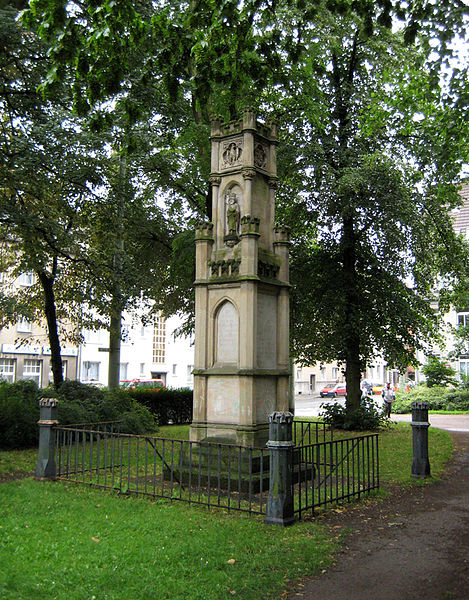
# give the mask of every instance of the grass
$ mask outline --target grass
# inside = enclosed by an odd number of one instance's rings
[[[28,478],[0,484],[0,564],[9,566],[0,570],[0,598],[7,600],[65,599],[80,600],[129,598],[135,600],[154,598],[161,600],[225,600],[232,597],[247,600],[264,600],[280,597],[289,581],[316,574],[329,565],[340,542],[337,530],[330,530],[316,521],[304,521],[286,529],[264,525],[262,518],[214,510],[163,500],[151,501],[61,482],[41,482]],[[412,457],[412,431],[408,423],[398,423],[380,434],[380,481],[406,485],[422,483],[410,477]],[[429,428],[429,450],[432,475],[438,477],[451,454],[452,442],[448,432]],[[0,452],[0,475],[32,471],[37,457],[34,450]],[[188,426],[161,427],[158,436],[167,438],[188,437]]]
[[[0,485],[0,563],[8,567],[0,570],[0,597],[5,600],[14,599],[34,600],[39,599],[138,599],[157,598],[161,600],[224,600],[233,596],[245,600],[266,599],[282,591],[289,580],[317,572],[330,564],[337,542],[322,526],[312,522],[298,524],[286,529],[264,525],[261,519],[234,514],[215,513],[202,508],[167,502],[152,502],[142,499],[119,496],[84,487],[26,479]]]

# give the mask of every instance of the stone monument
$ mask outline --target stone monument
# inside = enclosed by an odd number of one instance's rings
[[[254,110],[244,110],[242,119],[224,123],[219,118],[211,122],[211,149],[212,223],[200,223],[196,232],[196,282],[194,386],[193,421],[191,427],[191,440],[232,443],[250,447],[263,446],[268,439],[269,415],[275,411],[291,411],[289,382],[290,374],[289,349],[289,233],[286,228],[274,226],[275,210],[277,126],[274,121],[262,122],[258,120]]]

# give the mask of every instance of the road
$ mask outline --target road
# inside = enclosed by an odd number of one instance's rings
[[[302,395],[295,395],[295,416],[300,417],[311,417],[319,415],[321,404],[332,404],[338,402],[345,405],[345,400],[342,398],[335,399],[329,398],[322,398],[318,395]],[[451,415],[429,414],[429,421],[431,426],[457,432],[469,432],[469,415]],[[411,422],[411,414],[392,414],[391,419],[395,421]],[[379,396],[373,396],[378,403],[383,402]]]

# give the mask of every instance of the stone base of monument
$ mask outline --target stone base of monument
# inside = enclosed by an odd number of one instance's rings
[[[182,451],[176,464],[164,466],[163,475],[164,480],[173,480],[192,488],[212,488],[231,493],[252,494],[268,493],[269,489],[270,455],[268,450],[225,445],[220,443],[215,443],[213,436],[208,443],[193,443]],[[299,463],[301,454],[296,448],[293,453],[292,480],[293,484],[313,479],[315,475],[315,470],[313,464],[306,462]]]

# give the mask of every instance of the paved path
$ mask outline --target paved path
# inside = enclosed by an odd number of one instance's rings
[[[438,428],[456,432],[469,432],[469,414],[465,415],[451,415],[429,414],[429,421],[431,426]],[[391,414],[391,420],[401,422],[411,422],[411,414]],[[468,600],[469,600],[469,590],[468,592]]]
[[[393,489],[388,498],[380,501],[372,500],[351,506],[341,513],[330,512],[321,519],[335,531],[349,531],[345,546],[338,556],[335,564],[321,576],[299,582],[288,600],[469,600],[469,416],[429,415],[432,426],[450,429],[456,450],[441,480],[435,484]],[[409,420],[403,415],[395,415],[396,420]]]

